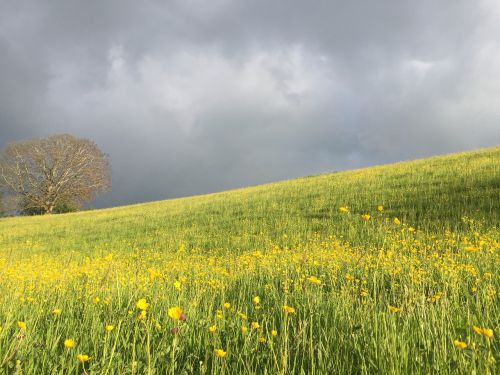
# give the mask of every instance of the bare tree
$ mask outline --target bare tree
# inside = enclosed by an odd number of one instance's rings
[[[7,193],[17,197],[22,210],[33,211],[49,214],[53,213],[55,208],[62,205],[71,205],[75,207],[80,207],[85,203],[93,200],[98,193],[110,190],[109,165],[108,157],[97,146],[94,142],[86,139],[79,139],[67,134],[49,136],[44,139],[37,139],[9,144],[0,155],[0,184]]]

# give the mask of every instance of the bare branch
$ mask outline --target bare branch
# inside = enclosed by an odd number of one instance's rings
[[[109,159],[97,146],[94,142],[86,139],[78,139],[70,135],[64,134],[51,136],[45,139],[38,139],[10,144],[0,155],[0,185],[6,193],[17,196],[22,203],[21,209],[36,210],[46,213],[51,213],[60,205],[70,205],[78,207],[94,199],[100,193],[110,189],[109,166]]]

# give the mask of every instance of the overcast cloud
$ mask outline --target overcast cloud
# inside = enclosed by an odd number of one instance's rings
[[[290,178],[500,144],[500,2],[496,0],[404,1],[260,0],[92,1],[17,1],[0,0],[0,148],[13,141],[64,132],[92,139],[111,157],[114,190],[97,201],[96,206],[110,206],[196,194]]]

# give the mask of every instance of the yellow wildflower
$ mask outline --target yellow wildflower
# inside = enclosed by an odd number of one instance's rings
[[[106,324],[105,329],[107,332],[111,332],[114,328],[114,326],[112,325],[107,325]]]
[[[271,335],[273,336],[277,336],[278,334],[277,330],[272,329],[274,330],[271,331]]]
[[[169,317],[175,320],[184,320],[182,319],[184,315],[182,310],[180,307],[176,306],[169,308],[167,313]]]
[[[248,332],[248,327],[244,326],[241,327],[241,332],[244,334]]]
[[[348,213],[349,211],[348,207],[344,206],[345,207],[340,207],[339,210],[340,213]]]
[[[91,358],[88,355],[82,354],[78,354],[76,358],[81,362],[84,363],[82,362],[86,362]]]
[[[214,352],[216,356],[221,358],[226,357],[227,353],[227,352],[222,349],[215,349]]]
[[[322,284],[321,283],[321,279],[320,281],[317,277],[313,276],[311,276],[307,279],[310,283],[318,285]]]
[[[223,305],[223,306],[225,309],[229,309],[231,308],[231,304],[229,302],[225,302]]]
[[[22,330],[26,330],[27,326],[25,322],[21,321],[18,321],[17,324],[18,328]]]
[[[69,349],[74,347],[76,344],[74,340],[72,339],[68,339],[64,340],[64,347]]]
[[[210,333],[215,333],[217,331],[217,327],[214,325],[213,325],[209,327],[208,330]]]
[[[481,328],[476,326],[473,326],[472,328],[475,333],[481,335],[483,332]]]
[[[400,225],[401,223],[401,222],[396,216],[393,221],[394,224],[396,225]]]
[[[61,315],[62,311],[62,310],[57,308],[53,310],[53,314],[57,316]]]
[[[378,211],[381,212],[384,210],[384,206],[382,205],[378,205],[377,208]]]
[[[484,328],[483,329],[483,335],[490,338],[494,336],[494,333],[492,329]]]
[[[454,340],[454,342],[453,342],[455,347],[459,349],[460,349],[464,350],[463,349],[467,348],[467,344],[464,342],[458,340]]]
[[[283,308],[284,312],[288,314],[292,314],[295,313],[295,308],[292,307],[287,305],[284,305]]]
[[[143,311],[147,310],[149,306],[149,304],[146,299],[142,298],[137,301],[136,306],[137,308]]]
[[[362,220],[367,221],[371,218],[371,215],[367,214],[362,214],[364,215],[361,215]]]
[[[161,273],[154,269],[150,268],[151,269],[148,269],[150,281],[154,282],[153,281],[157,278],[159,278],[161,277]]]
[[[257,322],[252,322],[251,324],[251,328],[254,329],[259,329],[260,327],[259,323]]]
[[[478,326],[473,326],[472,328],[476,334],[483,335],[490,338],[493,337],[494,333],[492,329],[477,327]]]

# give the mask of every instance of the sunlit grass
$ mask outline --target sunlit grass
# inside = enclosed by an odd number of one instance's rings
[[[60,216],[0,219],[0,373],[94,373],[98,374],[189,373],[424,373],[496,373],[499,350],[499,239],[500,149],[481,151],[356,171],[324,175],[212,195]]]

